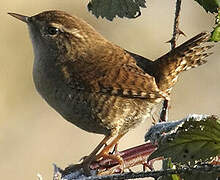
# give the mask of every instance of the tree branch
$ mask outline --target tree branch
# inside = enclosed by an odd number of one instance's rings
[[[220,172],[220,166],[218,165],[213,165],[205,164],[203,165],[199,165],[195,167],[187,167],[179,169],[171,169],[155,171],[145,172],[137,172],[139,173],[130,172],[121,174],[117,174],[102,176],[94,176],[77,178],[77,179],[90,180],[102,180],[117,179],[117,180],[142,178],[149,177],[156,179],[162,176],[166,176],[176,174],[182,175],[186,174],[190,175],[203,174],[209,174],[210,176],[214,174],[219,174]],[[62,180],[73,180],[74,178],[69,175],[67,176],[62,177]]]

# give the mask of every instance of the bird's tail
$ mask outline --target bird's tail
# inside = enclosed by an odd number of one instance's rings
[[[160,90],[165,91],[168,93],[176,82],[178,77],[179,73],[201,65],[207,62],[205,58],[213,53],[209,52],[206,51],[214,46],[207,43],[210,38],[210,33],[206,32],[202,32],[176,48],[171,51],[165,55],[154,61],[154,65],[157,70],[154,75],[155,78],[158,86]]]

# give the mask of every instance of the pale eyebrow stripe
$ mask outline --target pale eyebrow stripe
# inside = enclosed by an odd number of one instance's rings
[[[58,28],[62,31],[65,32],[67,32],[73,35],[78,38],[83,39],[85,38],[81,35],[81,34],[79,29],[74,28],[70,29],[68,29],[64,27],[60,24],[56,23],[50,23],[51,26]]]

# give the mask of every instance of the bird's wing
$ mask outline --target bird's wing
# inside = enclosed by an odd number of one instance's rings
[[[135,98],[145,98],[149,99],[166,98],[168,99],[168,95],[164,92],[160,91],[156,84],[154,77],[146,73],[135,64],[137,63],[131,63],[127,64],[124,64],[120,66],[113,67],[112,69],[109,69],[108,74],[104,74],[106,75],[98,78],[93,81],[91,81],[91,85],[94,89],[95,91],[105,93],[109,93],[113,95],[126,96],[126,97]]]
[[[117,46],[110,44],[107,49],[105,46],[101,47],[95,47],[95,50],[91,49],[85,53],[85,58],[82,54],[78,59],[71,60],[67,60],[63,65],[62,63],[61,69],[65,77],[73,88],[78,88],[93,92],[101,93],[110,94],[117,96],[123,96],[131,98],[142,98],[151,99],[164,98],[168,99],[168,95],[159,89],[156,83],[155,78],[145,71],[140,65],[136,65],[141,63],[134,59],[135,55],[128,52]],[[151,69],[150,67],[145,69]]]
[[[88,88],[86,89],[94,92],[107,93],[118,96],[124,96],[132,98],[145,98],[149,99],[166,98],[168,99],[168,95],[160,90],[155,82],[155,78],[148,73],[144,71],[141,67],[137,65],[138,63],[132,55],[119,47],[113,46],[114,49],[110,52],[109,50],[102,49],[102,52],[92,53],[92,55],[87,62],[86,64],[82,59],[77,62],[75,60],[75,65],[71,66],[76,69],[77,73],[77,77],[76,81],[80,81]],[[86,60],[89,58],[88,57],[84,59]],[[147,69],[151,69],[150,67]]]

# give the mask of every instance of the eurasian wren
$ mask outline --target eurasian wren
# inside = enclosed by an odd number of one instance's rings
[[[8,13],[26,23],[27,23],[32,41],[35,56],[33,70],[33,78],[36,89],[46,102],[64,117],[68,121],[86,131],[105,135],[105,137],[90,155],[84,161],[84,165],[89,164],[92,160],[106,156],[114,157],[108,153],[123,135],[149,117],[154,106],[164,99],[168,99],[171,89],[176,82],[179,74],[181,72],[205,63],[205,59],[210,53],[205,52],[213,46],[203,45],[210,37],[210,33],[203,32],[188,41],[165,55],[153,61],[147,59],[143,57],[125,50],[107,40],[102,36],[91,26],[81,19],[61,11],[53,11],[46,11],[34,16],[29,17],[13,13]],[[116,138],[108,145],[103,148],[101,152],[97,155],[105,143],[113,136]],[[122,162],[120,158],[116,157],[115,158]]]

